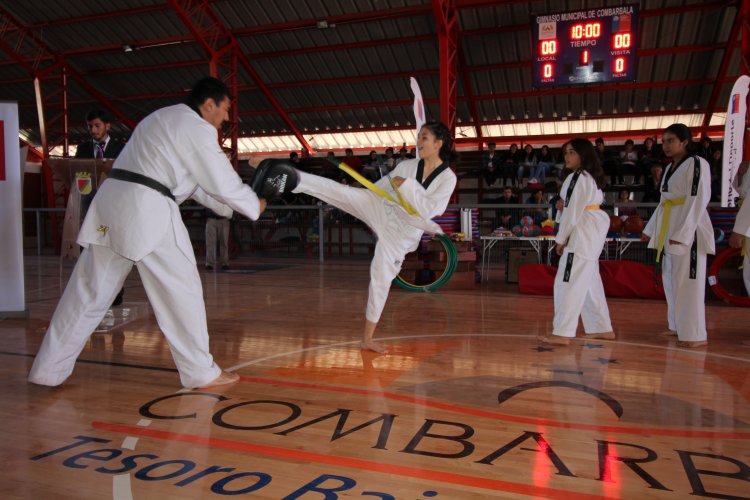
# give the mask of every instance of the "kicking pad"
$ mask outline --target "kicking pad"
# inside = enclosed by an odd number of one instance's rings
[[[251,181],[250,186],[259,198],[263,198],[270,202],[270,201],[281,198],[285,194],[291,192],[297,185],[299,181],[299,174],[290,161],[281,159],[266,159],[259,164]]]

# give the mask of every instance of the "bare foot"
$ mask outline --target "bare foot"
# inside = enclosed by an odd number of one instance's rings
[[[677,336],[677,332],[673,330],[666,330],[659,333],[662,335],[669,336]]]
[[[565,346],[570,344],[570,339],[566,337],[559,336],[551,334],[541,334],[537,336],[537,339],[543,343],[547,344]]]
[[[231,372],[223,371],[220,375],[212,381],[198,388],[201,389],[206,389],[215,387],[225,385],[233,384],[239,381],[240,377],[237,373]]]
[[[708,342],[706,341],[678,341],[677,344],[678,347],[689,348],[694,348],[706,346]]]
[[[361,345],[361,349],[366,350],[370,350],[382,354],[388,353],[388,350],[383,346],[371,340],[367,341],[362,340]]]
[[[616,334],[612,331],[607,331],[609,332],[604,332],[588,334],[585,335],[585,338],[590,339],[599,339],[612,340],[616,339]]]

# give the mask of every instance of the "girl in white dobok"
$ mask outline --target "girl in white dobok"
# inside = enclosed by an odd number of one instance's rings
[[[366,223],[375,233],[378,239],[370,269],[370,280],[362,348],[382,353],[387,351],[383,346],[373,341],[373,335],[387,299],[391,283],[400,271],[403,260],[406,254],[417,249],[423,233],[441,233],[440,227],[429,219],[444,213],[456,184],[456,176],[450,168],[450,162],[453,156],[453,141],[448,128],[440,122],[429,122],[422,126],[417,138],[417,145],[421,159],[408,159],[400,162],[389,175],[379,180],[375,185],[398,198],[390,183],[398,187],[400,195],[414,207],[421,217],[409,215],[404,209],[369,190],[343,185],[326,178],[299,171],[299,185],[292,191],[306,193],[349,213]]]
[[[599,269],[599,257],[602,251],[610,221],[609,217],[600,207],[604,197],[601,188],[606,182],[601,164],[592,144],[587,139],[575,138],[564,145],[562,149],[566,168],[574,172],[564,180],[560,195],[564,203],[558,232],[555,238],[557,254],[561,257],[554,285],[554,304],[555,310],[552,334],[539,335],[539,341],[555,345],[568,345],[576,333],[579,317],[581,317],[586,339],[615,339]]]
[[[707,210],[711,194],[710,185],[711,181],[709,164],[704,159],[689,153],[692,135],[688,127],[678,123],[667,127],[663,133],[663,152],[673,160],[666,168],[662,177],[660,203],[643,232],[642,239],[649,242],[649,248],[657,249],[657,261],[662,264],[662,277],[668,308],[668,321],[669,331],[678,336],[678,347],[705,347],[707,340],[704,305],[707,255],[715,252],[714,234]]]

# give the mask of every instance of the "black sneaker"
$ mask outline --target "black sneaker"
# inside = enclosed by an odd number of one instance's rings
[[[210,265],[206,265],[205,268],[206,270],[211,271],[213,270],[213,266]]]

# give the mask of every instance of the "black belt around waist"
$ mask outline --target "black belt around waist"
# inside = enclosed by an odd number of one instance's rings
[[[114,179],[140,184],[155,190],[167,197],[175,201],[175,198],[171,191],[164,185],[153,179],[138,173],[121,169],[112,169],[108,177]]]

